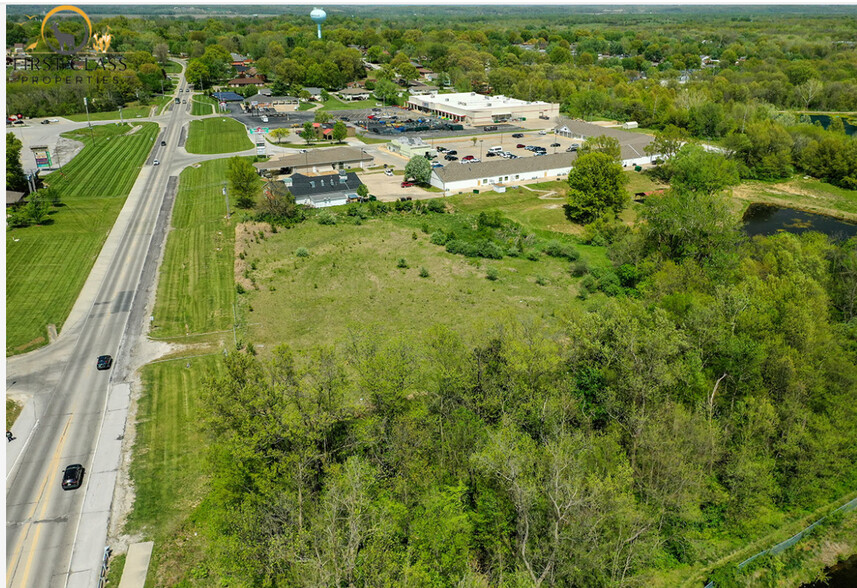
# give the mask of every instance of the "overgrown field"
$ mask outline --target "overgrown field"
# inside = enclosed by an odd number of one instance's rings
[[[235,292],[233,280],[234,238],[234,221],[228,224],[225,218],[226,206],[222,191],[228,162],[226,158],[202,163],[198,168],[189,167],[182,172],[172,219],[172,228],[168,238],[158,286],[157,300],[154,312],[155,318],[151,335],[158,338],[183,337],[188,334],[198,335],[231,328],[233,321],[232,305]]]
[[[800,209],[839,217],[857,222],[857,192],[845,189],[814,179],[806,179],[796,176],[794,178],[777,182],[746,181],[733,189],[733,197],[740,200],[742,211],[752,202],[762,202]]]
[[[7,230],[7,293],[6,355],[27,351],[47,343],[46,325],[55,324],[59,330],[65,321],[120,210],[153,144],[159,128],[153,123],[142,123],[142,128],[127,136],[130,125],[100,125],[92,128],[96,140],[93,145],[88,129],[81,129],[64,135],[85,143],[86,147],[69,163],[63,166],[63,172],[54,172],[45,178],[45,183],[59,190],[64,205],[53,210],[48,225]]]
[[[189,133],[186,148],[189,153],[204,154],[231,153],[252,149],[253,145],[243,124],[231,118],[212,117],[206,119],[190,121]]]

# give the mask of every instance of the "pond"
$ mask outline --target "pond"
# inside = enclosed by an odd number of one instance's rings
[[[831,217],[773,205],[754,203],[749,206],[743,217],[745,232],[750,236],[761,235],[768,236],[783,232],[798,234],[810,231],[821,232],[831,237],[846,238],[857,236],[857,225]]]
[[[848,559],[825,570],[828,577],[827,582],[813,582],[808,584],[804,584],[801,588],[852,588],[857,586],[857,555],[853,555]]]
[[[825,129],[829,126],[831,119],[830,115],[818,115],[812,114],[808,116],[812,123],[818,120]],[[847,118],[842,117],[846,134],[852,136],[857,134],[857,126],[851,124]]]

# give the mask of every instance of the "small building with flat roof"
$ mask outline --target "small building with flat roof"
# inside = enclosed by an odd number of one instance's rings
[[[559,104],[536,101],[525,101],[500,95],[488,96],[472,92],[470,93],[431,94],[423,96],[411,96],[407,104],[408,109],[423,112],[476,126],[502,122],[517,119],[544,117],[553,118],[559,115]]]
[[[389,150],[409,159],[415,156],[421,156],[430,158],[437,155],[437,150],[419,137],[402,136],[392,140],[388,146]]]
[[[656,154],[649,155],[644,150],[653,140],[653,136],[641,133],[633,133],[614,127],[605,127],[564,117],[560,117],[558,124],[554,128],[554,133],[559,136],[584,141],[590,138],[601,136],[609,136],[618,140],[621,148],[620,158],[623,166],[643,165],[651,163]]]
[[[291,154],[267,161],[252,164],[261,174],[269,176],[293,174],[297,172],[312,173],[322,173],[355,167],[364,168],[365,164],[373,162],[373,157],[362,149],[348,146],[306,149],[304,153]]]

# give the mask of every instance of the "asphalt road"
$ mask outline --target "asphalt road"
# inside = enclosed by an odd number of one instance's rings
[[[159,118],[166,147],[157,143],[149,156],[176,164],[144,167],[57,342],[36,352],[7,360],[7,383],[30,392],[36,420],[31,432],[16,431],[18,447],[6,453],[12,464],[7,464],[6,533],[7,586],[11,588],[96,587],[107,530],[126,415],[130,351],[142,329],[146,299],[153,288],[157,256],[165,234],[165,227],[176,182],[176,166],[188,157],[177,144],[182,126],[191,116],[181,107]],[[79,462],[87,469],[80,489],[63,491],[60,480],[65,466]],[[112,370],[96,371],[96,356],[103,354],[115,356]]]

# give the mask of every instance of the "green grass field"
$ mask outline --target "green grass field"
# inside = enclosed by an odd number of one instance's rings
[[[138,405],[134,457],[130,470],[135,489],[134,508],[127,520],[125,532],[138,533],[155,542],[146,586],[174,586],[204,557],[201,545],[203,534],[196,535],[192,530],[195,511],[208,491],[206,482],[204,454],[205,440],[198,425],[200,389],[205,378],[218,375],[223,369],[220,354],[153,363],[142,369],[143,391]]]
[[[192,100],[192,106],[191,115],[208,115],[216,113],[217,101],[209,96],[201,95],[195,95]]]
[[[250,139],[244,126],[236,120],[230,118],[213,117],[204,119],[191,121],[186,146],[188,153],[205,154],[232,153],[250,149],[254,146]]]
[[[387,139],[383,139],[368,137],[362,134],[355,134],[356,138],[362,142],[366,144],[381,144],[391,142]]]
[[[233,323],[232,306],[235,294],[233,275],[234,243],[234,220],[228,225],[225,216],[225,201],[222,193],[228,162],[226,158],[202,163],[198,168],[187,168],[182,172],[172,219],[172,228],[167,243],[159,281],[151,336],[161,339],[183,337],[188,333],[197,335],[231,328]]]
[[[296,110],[300,111],[304,111],[313,109],[316,105],[318,103],[312,102],[301,102]]]
[[[166,64],[162,65],[162,69],[163,68],[167,74],[174,73],[180,73],[182,69],[180,63],[170,60],[168,60]]]
[[[370,108],[374,107],[377,100],[373,98],[373,99],[358,101],[342,101],[332,96],[328,100],[322,103],[323,104],[320,110],[330,111],[343,110],[349,110]]]
[[[151,111],[152,104],[147,105],[133,105],[122,108],[122,119],[126,121],[142,117],[148,117]],[[90,112],[89,120],[93,121],[120,120],[119,110],[96,112]],[[76,122],[87,122],[87,117],[86,113],[67,115],[63,117]]]
[[[94,127],[95,145],[91,141],[88,128],[64,134],[87,145],[72,161],[63,167],[63,175],[56,171],[45,178],[45,182],[59,191],[64,205],[52,211],[52,224],[8,230],[6,239],[7,285],[6,303],[7,307],[7,355],[28,351],[47,342],[46,325],[55,324],[59,329],[65,321],[120,210],[153,144],[159,128],[153,123],[142,123],[142,128],[130,135],[125,135],[130,125],[102,125]]]

